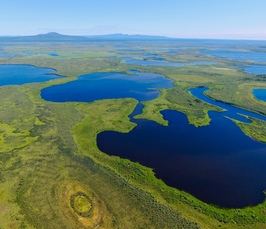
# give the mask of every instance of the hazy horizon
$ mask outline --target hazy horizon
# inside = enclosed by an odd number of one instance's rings
[[[260,40],[266,40],[266,16],[265,12],[266,5],[266,1],[262,0],[254,0],[216,1],[208,0],[202,1],[190,0],[186,1],[174,0],[170,0],[166,2],[150,0],[143,1],[139,0],[132,1],[128,0],[118,0],[110,1],[106,0],[90,1],[83,0],[69,1],[56,0],[52,4],[47,1],[26,0],[16,2],[5,0],[0,0],[3,4],[0,19],[5,22],[0,25],[0,36],[21,36],[43,34],[54,31],[61,34],[85,36],[113,34],[120,33],[133,35],[137,34],[159,36],[165,36],[175,38],[207,39]]]
[[[162,37],[163,37],[171,39],[177,39],[184,40],[182,39],[195,40],[223,40],[242,41],[266,41],[266,37],[265,39],[256,39],[240,38],[236,39],[230,38],[212,38],[204,37],[200,38],[194,37],[172,37],[161,35],[156,35],[138,34],[127,34],[121,33],[103,34],[93,34],[89,35],[83,34],[85,35],[71,34],[65,34],[54,31],[51,31],[51,32],[35,34],[17,35],[0,35],[0,37],[23,37],[32,36],[43,35],[51,33],[57,33],[61,35],[68,36],[77,36],[84,37],[103,36],[116,35],[135,36],[152,36],[157,37],[155,36]]]

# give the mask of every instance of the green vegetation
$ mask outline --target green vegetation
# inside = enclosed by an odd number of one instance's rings
[[[15,53],[15,57],[0,57],[0,64],[31,64],[36,66],[54,68],[58,74],[67,77],[43,83],[37,83],[18,86],[0,86],[1,105],[0,103],[0,228],[119,228],[241,228],[264,228],[266,223],[266,203],[242,209],[223,209],[203,203],[187,193],[169,187],[155,177],[151,169],[118,157],[109,156],[99,151],[96,142],[97,134],[105,130],[112,130],[127,133],[136,125],[130,122],[128,116],[135,108],[137,101],[129,98],[123,99],[96,101],[92,103],[54,103],[45,101],[40,98],[40,90],[51,85],[61,84],[75,79],[83,73],[116,71],[125,72],[129,69],[133,69],[161,74],[174,80],[175,87],[170,89],[161,89],[161,95],[156,99],[144,103],[145,107],[139,118],[150,119],[167,126],[167,122],[159,112],[166,109],[174,109],[186,114],[190,123],[196,126],[208,125],[210,120],[207,113],[210,110],[220,111],[220,109],[195,99],[186,89],[197,86],[206,86],[211,89],[206,94],[214,98],[261,113],[266,114],[266,105],[254,98],[251,93],[252,88],[265,87],[264,81],[253,81],[249,74],[244,73],[231,66],[237,62],[224,60],[216,60],[217,66],[186,66],[181,68],[160,67],[129,66],[117,59],[115,44],[88,44],[79,46],[63,43],[53,45],[38,43],[29,45],[19,44],[4,47],[4,51]],[[252,124],[246,124],[235,121],[246,134],[260,141],[265,142],[266,123],[252,118]],[[202,55],[196,49],[182,53],[170,54],[162,51],[161,55],[169,61],[207,61],[213,59]],[[155,48],[156,44],[129,43],[129,45],[149,52]],[[39,53],[54,51],[66,58],[55,57]],[[22,51],[38,52],[39,54],[29,56],[17,54]],[[159,44],[171,48],[172,43]],[[139,54],[132,54],[135,58]]]
[[[162,125],[166,125],[169,123],[165,120],[164,120],[160,112],[160,111],[168,109],[172,110],[176,110],[184,113],[187,115],[189,123],[195,125],[196,127],[200,126],[209,125],[210,119],[208,115],[208,111],[212,110],[217,111],[221,111],[223,110],[208,104],[192,96],[188,91],[188,86],[175,85],[177,86],[172,89],[164,89],[160,90],[161,93],[159,97],[151,101],[146,102],[142,103],[145,105],[143,113],[135,117],[140,118],[153,120]]]
[[[92,213],[93,207],[93,206],[90,199],[85,193],[81,192],[77,192],[71,196],[71,205],[72,207],[80,216],[85,217],[90,217]]]
[[[249,136],[258,141],[266,143],[266,136],[265,121],[264,121],[257,119],[245,116],[247,118],[251,120],[252,122],[251,124],[247,123],[245,123],[232,119],[241,129],[245,134]]]

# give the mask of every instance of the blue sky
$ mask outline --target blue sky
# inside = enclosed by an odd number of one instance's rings
[[[261,39],[266,40],[266,0],[155,0],[15,0],[0,0],[1,7],[0,20],[0,35],[31,35],[55,31],[63,34],[76,35],[91,35],[121,33],[134,34],[163,35],[171,37],[188,38],[214,38],[237,39]]]

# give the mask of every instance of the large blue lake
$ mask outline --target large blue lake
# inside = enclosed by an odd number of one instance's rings
[[[17,85],[36,82],[42,82],[58,78],[60,78],[60,76],[54,74],[56,70],[45,68],[40,68],[29,65],[0,65],[0,86],[9,85]]]
[[[114,73],[96,73],[84,75],[79,77],[78,80],[70,82],[65,84],[53,86],[46,88],[41,91],[41,96],[46,100],[57,102],[67,102],[71,101],[84,102],[90,102],[95,100],[108,99],[124,98],[128,97],[135,98],[140,101],[150,100],[156,98],[160,93],[156,90],[149,90],[149,88],[165,88],[172,87],[172,80],[167,79],[161,75],[154,74],[150,73],[138,73],[130,75],[112,72]]]
[[[224,117],[225,115],[240,120],[249,121],[236,113],[240,111],[251,116],[258,115],[232,106],[214,101],[204,96],[205,88],[190,89],[192,94],[201,99],[229,110],[226,112],[210,112],[211,122],[209,126],[197,128],[189,124],[185,115],[179,112],[167,110],[162,112],[164,118],[169,121],[169,127],[161,126],[152,121],[144,120],[136,120],[132,117],[141,111],[143,105],[139,104],[129,118],[138,125],[131,132],[124,134],[112,131],[104,131],[97,136],[97,143],[100,150],[110,155],[115,155],[135,161],[153,169],[157,177],[163,180],[166,184],[189,193],[205,202],[229,208],[253,205],[263,202],[265,196],[263,192],[266,188],[266,145],[258,142],[245,135],[232,121]],[[44,99],[57,102],[77,101],[82,102],[90,102],[96,100],[111,98],[132,97],[142,101],[148,100],[157,97],[159,92],[147,88],[172,87],[172,82],[159,75],[148,73],[142,73],[136,72],[135,76],[118,73],[97,73],[80,76],[78,80],[61,85],[50,87],[42,90],[41,94]]]
[[[178,189],[183,190],[191,194],[205,202],[229,208],[242,207],[250,205],[255,205],[262,202],[265,198],[264,191],[266,187],[266,145],[255,141],[243,134],[239,128],[230,120],[224,117],[222,113],[214,112],[210,112],[211,121],[211,125],[204,127],[197,128],[189,124],[185,115],[179,112],[167,110],[162,112],[164,118],[170,122],[168,127],[158,125],[154,122],[145,120],[133,120],[138,124],[131,132],[124,134],[112,131],[107,131],[100,133],[97,137],[97,143],[100,150],[108,154],[130,159],[131,161],[138,162],[148,167],[153,168],[156,176],[161,179],[167,184]]]
[[[131,114],[131,120],[139,124],[132,131],[127,134],[123,134],[112,131],[106,131],[99,134],[97,140],[99,149],[110,155],[114,155],[129,159],[133,161],[138,162],[153,169],[157,177],[163,180],[167,184],[190,193],[201,200],[205,202],[229,208],[243,207],[260,203],[265,199],[264,191],[266,187],[266,145],[256,141],[247,136],[230,120],[225,117],[226,116],[247,122],[248,120],[237,114],[240,113],[265,120],[264,116],[209,99],[203,94],[206,88],[196,88],[189,90],[193,95],[202,100],[228,110],[224,112],[210,112],[211,125],[204,127],[197,128],[189,124],[185,115],[179,112],[167,110],[162,112],[164,118],[170,122],[168,127],[161,126],[151,121],[143,120],[134,120]]]

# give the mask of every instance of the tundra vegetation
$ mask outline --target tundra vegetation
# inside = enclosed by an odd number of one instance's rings
[[[161,74],[174,80],[174,88],[161,89],[159,97],[153,100],[144,102],[143,113],[136,117],[153,120],[162,125],[168,124],[159,111],[170,109],[181,111],[187,115],[189,123],[198,127],[209,124],[208,110],[221,111],[221,109],[201,101],[191,95],[187,89],[192,87],[203,86],[210,88],[206,93],[209,97],[266,115],[266,106],[264,102],[256,100],[252,94],[252,88],[266,88],[265,76],[248,74],[236,66],[244,66],[251,63],[218,58],[202,54],[199,50],[205,44],[186,42],[128,41],[122,44],[125,50],[141,50],[141,52],[121,52],[121,42],[100,42],[56,42],[22,43],[24,42],[4,43],[3,52],[15,54],[12,56],[0,56],[0,64],[25,64],[56,69],[57,74],[65,77],[45,82],[11,86],[0,86],[0,109],[0,228],[107,228],[234,228],[266,228],[266,203],[240,209],[224,209],[204,203],[185,192],[169,187],[155,177],[151,169],[125,159],[106,155],[97,148],[96,135],[105,130],[128,132],[136,125],[128,119],[138,102],[131,98],[95,101],[90,103],[75,102],[55,103],[43,100],[40,95],[41,89],[75,80],[82,74],[97,72],[120,72],[131,74],[128,70],[133,69],[143,72],[151,72]],[[216,65],[188,65],[177,67],[127,65],[120,57],[124,55],[139,59],[145,54],[155,53],[167,61],[185,63],[196,61],[213,61]],[[246,134],[262,142],[266,142],[266,122],[252,118],[252,124],[246,124],[232,119]],[[264,51],[258,46],[252,45],[245,48],[249,51]],[[225,45],[215,43],[204,48],[208,50]],[[58,53],[57,57],[48,54],[53,52]],[[173,49],[177,47],[185,47],[185,49]],[[30,55],[22,53],[30,51]],[[153,59],[147,55],[145,59]]]

